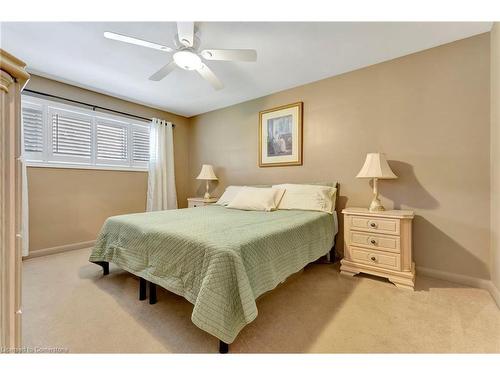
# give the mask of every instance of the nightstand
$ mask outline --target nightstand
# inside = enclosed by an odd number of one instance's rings
[[[342,211],[344,215],[344,257],[341,261],[341,274],[353,276],[359,273],[365,273],[387,278],[399,288],[414,290],[415,274],[415,265],[412,259],[412,222],[414,215],[413,211],[403,210],[394,210],[371,212],[367,209],[361,208],[347,208]]]
[[[188,208],[199,207],[205,206],[216,203],[218,199],[219,198],[212,198],[206,199],[202,197],[196,197],[194,198],[188,198]]]

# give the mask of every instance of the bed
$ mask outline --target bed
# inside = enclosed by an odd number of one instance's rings
[[[123,215],[107,218],[89,260],[102,266],[105,274],[109,271],[109,262],[141,278],[164,288],[185,298],[194,305],[191,319],[194,325],[220,339],[220,352],[226,352],[242,328],[257,317],[256,298],[274,288],[292,274],[331,251],[338,228],[336,213],[330,214],[322,212],[293,210],[279,210],[271,212],[237,210],[215,205],[203,207]]]

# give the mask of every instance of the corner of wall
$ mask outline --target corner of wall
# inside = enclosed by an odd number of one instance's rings
[[[500,23],[495,22],[491,30],[490,39],[490,140],[490,199],[490,220],[491,224],[490,237],[490,254],[491,292],[497,303],[500,307],[500,173],[497,168],[500,163],[500,56]]]
[[[498,289],[496,285],[492,282],[490,282],[490,286],[489,284],[486,289],[488,290],[495,301],[499,309],[500,309],[500,289]]]

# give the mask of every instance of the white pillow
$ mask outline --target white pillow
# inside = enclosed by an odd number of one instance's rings
[[[222,195],[218,200],[216,203],[218,205],[227,206],[234,198],[237,194],[244,186],[232,186],[232,185],[227,187]]]
[[[232,208],[244,210],[261,211],[271,211],[276,210],[278,205],[284,194],[284,190],[279,188],[265,188],[243,187],[236,195],[232,201],[227,206],[228,208]]]
[[[289,210],[293,209],[302,210],[320,211],[332,214],[335,209],[335,204],[336,188],[334,187],[315,185],[287,184],[283,184],[281,185],[273,185],[273,188],[285,189],[285,193],[277,209]]]

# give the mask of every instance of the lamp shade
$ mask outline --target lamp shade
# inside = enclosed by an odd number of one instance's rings
[[[389,179],[393,179],[397,178],[397,177],[390,168],[386,159],[385,154],[381,153],[368,153],[364,164],[362,168],[356,177],[359,178],[370,178]]]
[[[204,180],[218,180],[214,172],[212,165],[205,164],[203,165],[199,175],[198,174],[197,179]]]

